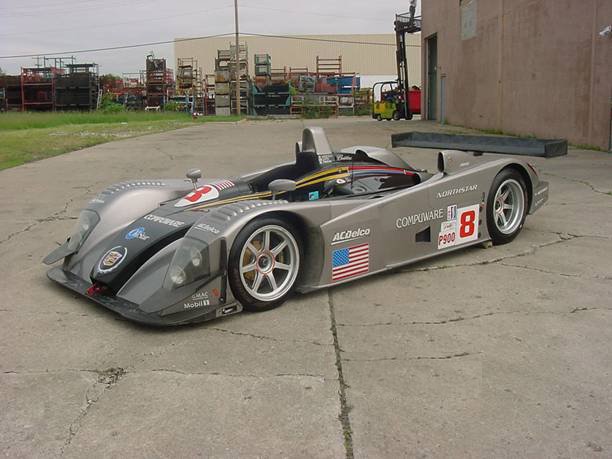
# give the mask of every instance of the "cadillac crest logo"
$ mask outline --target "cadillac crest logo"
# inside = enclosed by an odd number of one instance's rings
[[[127,255],[127,248],[122,246],[118,246],[109,250],[101,259],[98,264],[98,272],[105,274],[110,272],[117,268],[123,261]]]

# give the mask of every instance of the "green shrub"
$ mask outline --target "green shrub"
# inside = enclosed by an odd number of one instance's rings
[[[122,112],[126,109],[123,105],[115,101],[113,95],[108,93],[103,95],[99,109],[101,111],[104,113],[117,113]]]
[[[311,119],[328,118],[333,115],[334,111],[332,107],[324,106],[305,106],[302,117],[307,119]]]
[[[165,103],[164,108],[163,106],[164,111],[179,111],[180,107],[178,103],[174,101],[169,101]]]

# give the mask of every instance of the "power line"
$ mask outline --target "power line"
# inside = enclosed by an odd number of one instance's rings
[[[0,56],[0,59],[9,59],[56,55],[67,55],[126,49],[144,47],[157,45],[170,44],[177,42],[194,41],[233,35],[233,33],[222,33],[213,35],[188,38],[178,38],[173,40],[169,40],[136,44],[99,48],[53,52],[42,52],[31,54]],[[377,46],[396,47],[395,43],[374,42],[311,37],[305,36],[297,36],[279,35],[244,32],[243,36],[265,37],[270,38],[294,40],[346,44],[350,44],[366,46]],[[414,44],[407,44],[408,47],[416,47],[420,48],[420,45]]]
[[[38,53],[32,54],[13,55],[5,56],[0,56],[0,59],[8,59],[58,55],[67,55],[98,52],[105,51],[126,49],[144,47],[167,44],[171,44],[177,42],[200,40],[221,37],[232,35],[234,33],[222,33],[213,35],[188,38],[182,38],[171,40],[135,44],[109,47],[67,51]]]

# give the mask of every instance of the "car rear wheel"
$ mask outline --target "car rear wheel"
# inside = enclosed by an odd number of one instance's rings
[[[492,240],[494,244],[499,245],[511,242],[520,232],[524,224],[527,212],[527,205],[528,201],[526,187],[522,176],[516,171],[512,169],[503,169],[495,178],[491,187],[487,203],[487,227]]]
[[[239,234],[234,243],[230,252],[228,279],[234,295],[247,311],[262,311],[274,308],[283,303],[292,292],[299,274],[301,257],[299,239],[295,230],[291,225],[281,219],[273,218],[261,218],[250,222]]]

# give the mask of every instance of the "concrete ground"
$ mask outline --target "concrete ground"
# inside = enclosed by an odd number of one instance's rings
[[[536,161],[550,185],[551,201],[538,213],[529,217],[522,233],[512,244],[488,249],[474,248],[326,291],[296,297],[273,312],[244,314],[195,326],[162,330],[137,326],[48,282],[41,259],[70,232],[80,208],[104,185],[130,178],[180,177],[188,167],[201,167],[205,175],[232,175],[290,159],[304,122],[293,120],[211,124],[107,144],[0,172],[0,453],[8,457],[352,457],[612,457],[612,157],[606,153],[572,150],[567,157]],[[334,146],[365,144],[390,146],[390,134],[411,129],[438,130],[438,125],[425,122],[381,122],[359,118],[311,122],[325,127]],[[405,148],[396,150],[416,166],[435,167],[435,152]]]

